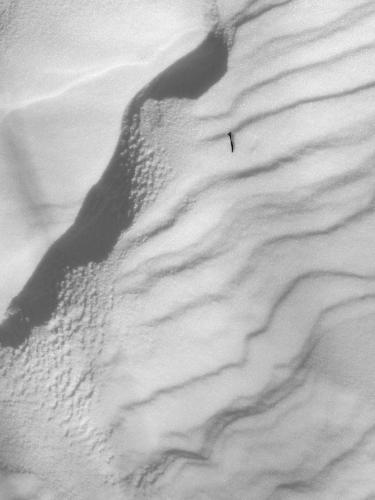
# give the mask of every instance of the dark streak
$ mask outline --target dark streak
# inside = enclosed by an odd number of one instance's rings
[[[232,138],[232,134],[230,131],[227,135],[229,136],[231,145],[231,150],[233,154],[234,151],[234,143]]]

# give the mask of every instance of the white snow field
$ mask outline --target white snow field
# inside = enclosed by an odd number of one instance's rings
[[[375,500],[375,2],[371,0],[63,0],[2,0],[0,24],[0,500]]]

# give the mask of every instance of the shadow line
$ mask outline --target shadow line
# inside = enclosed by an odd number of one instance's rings
[[[142,205],[142,198],[137,188],[141,181],[136,175],[136,167],[142,163],[142,141],[140,141],[140,109],[147,99],[161,100],[173,98],[188,99],[197,99],[202,95],[223,76],[227,68],[228,53],[224,40],[221,36],[210,34],[196,49],[173,64],[136,95],[132,102],[125,111],[120,136],[112,157],[100,180],[90,189],[72,226],[52,244],[21,291],[11,302],[8,308],[7,316],[0,326],[0,345],[15,348],[21,345],[29,336],[33,328],[48,322],[57,306],[61,289],[68,272],[76,268],[93,263],[100,263],[107,259],[122,233],[131,226],[137,212]],[[138,193],[136,200],[134,193]]]

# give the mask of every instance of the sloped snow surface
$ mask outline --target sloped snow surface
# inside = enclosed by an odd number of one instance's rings
[[[1,18],[0,191],[0,500],[370,500],[375,498],[375,159],[375,5],[373,1],[305,0],[197,1],[187,0],[61,2],[5,1]]]

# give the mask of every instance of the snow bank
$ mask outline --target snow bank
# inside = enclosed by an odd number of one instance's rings
[[[194,500],[370,499],[375,495],[374,446],[375,269],[373,135],[374,70],[373,27],[375,8],[371,2],[303,1],[194,2],[157,0],[76,4],[10,3],[4,15],[4,75],[1,132],[1,303],[5,312],[0,328],[0,498],[71,500],[105,499]],[[229,131],[236,146],[231,150]]]

